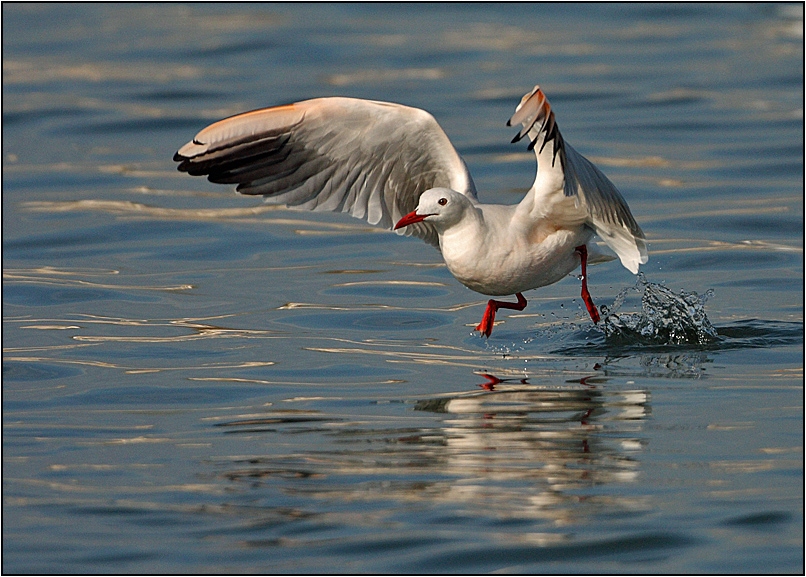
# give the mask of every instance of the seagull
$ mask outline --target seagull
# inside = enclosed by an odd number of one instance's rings
[[[173,155],[179,170],[194,176],[205,175],[212,183],[235,184],[240,194],[263,196],[268,203],[315,211],[344,212],[375,225],[418,237],[439,249],[450,273],[468,288],[488,296],[516,295],[517,303],[490,299],[476,331],[490,338],[498,309],[523,310],[526,306],[525,291],[553,284],[581,267],[581,297],[594,324],[601,319],[587,287],[587,265],[616,259],[592,240],[597,234],[633,275],[648,259],[645,237],[621,194],[601,171],[563,140],[545,93],[536,85],[520,102],[506,125],[519,127],[512,144],[528,136],[528,149],[535,152],[538,169],[534,183],[518,205],[480,204],[469,169],[433,116],[424,110],[394,103],[341,97],[324,97],[246,112],[215,122],[201,131]]]

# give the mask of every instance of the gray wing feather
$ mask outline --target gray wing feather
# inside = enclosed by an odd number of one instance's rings
[[[632,234],[643,239],[644,235],[640,227],[635,220],[624,198],[610,180],[593,164],[569,145],[564,143],[566,164],[564,168],[565,184],[563,193],[567,196],[582,195],[594,218],[608,224],[626,227]]]

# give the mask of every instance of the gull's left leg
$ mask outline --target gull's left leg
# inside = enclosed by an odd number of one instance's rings
[[[587,275],[586,271],[587,263],[587,249],[585,244],[575,247],[575,251],[580,255],[582,280],[581,296],[594,323],[598,323],[600,319],[599,311],[597,309],[588,290],[587,283]]]
[[[501,308],[511,309],[521,311],[527,306],[527,302],[521,293],[516,293],[518,303],[510,303],[489,299],[482,321],[476,326],[475,330],[480,332],[489,338],[492,332],[496,311]]]

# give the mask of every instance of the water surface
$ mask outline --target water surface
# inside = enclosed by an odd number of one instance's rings
[[[426,5],[10,4],[3,9],[3,570],[7,572],[803,572],[803,5]],[[650,262],[642,268],[647,281],[676,293],[712,293],[702,306],[719,337],[700,343],[667,344],[608,338],[588,320],[575,277],[530,293],[523,313],[504,311],[489,342],[472,333],[486,301],[451,278],[435,249],[340,215],[299,213],[271,207],[175,170],[171,155],[207,123],[241,111],[329,94],[398,101],[432,111],[467,161],[484,202],[515,203],[532,182],[535,158],[504,124],[522,95],[538,82],[550,98],[565,139],[598,164],[621,189],[649,240]],[[612,307],[618,295],[638,281],[615,262],[590,269],[590,289],[598,304]],[[640,294],[632,290],[618,311],[641,311]]]

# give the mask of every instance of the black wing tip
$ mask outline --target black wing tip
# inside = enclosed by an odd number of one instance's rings
[[[178,171],[188,173],[194,176],[193,172],[194,166],[190,158],[181,155],[177,152],[173,157],[173,161],[178,162],[177,169]]]
[[[194,166],[190,157],[185,156],[181,154],[178,150],[173,156],[173,161],[178,162],[177,169],[178,171],[188,173],[194,176],[193,171]]]
[[[181,172],[187,173],[192,176],[204,176],[209,174],[210,172],[209,168],[193,164],[190,158],[182,157],[180,159],[181,163],[177,166],[177,170]],[[178,160],[175,157],[174,160]]]

